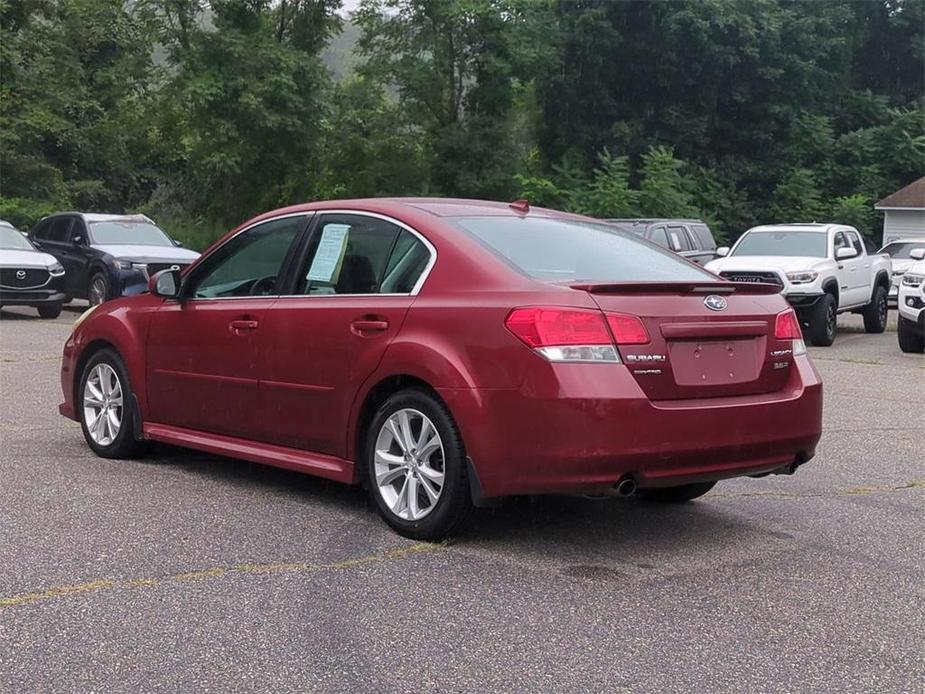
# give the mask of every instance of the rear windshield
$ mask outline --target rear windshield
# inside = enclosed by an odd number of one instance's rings
[[[925,241],[920,241],[916,242],[900,242],[888,244],[879,252],[887,254],[892,258],[897,259],[911,259],[911,251],[917,248],[925,248]]]
[[[166,234],[160,228],[149,222],[122,220],[90,222],[90,233],[93,243],[104,245],[144,245],[173,246],[172,242]]]
[[[616,231],[610,226],[541,217],[510,218],[506,217],[475,217],[449,220],[523,273],[536,279],[550,281],[636,282],[641,281],[715,281],[715,277],[673,254],[663,250],[629,232]]]
[[[826,258],[827,234],[823,232],[775,231],[761,232],[747,232],[740,240],[730,255],[737,256],[793,256]]]

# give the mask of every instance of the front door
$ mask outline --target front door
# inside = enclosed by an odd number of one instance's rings
[[[297,265],[291,295],[280,297],[264,318],[259,336],[261,407],[267,429],[264,439],[271,442],[341,457],[345,455],[348,416],[357,391],[378,366],[388,345],[395,338],[415,297],[419,281],[434,257],[432,248],[415,233],[398,224],[373,215],[328,213],[319,215],[301,263]]]
[[[264,322],[267,310],[279,294],[277,283],[284,273],[287,259],[306,223],[307,215],[294,215],[260,223],[237,235],[210,253],[184,280],[179,300],[166,300],[153,316],[148,339],[148,408],[151,421],[202,431],[252,439],[260,430],[261,413],[258,404],[257,340],[265,328]]]

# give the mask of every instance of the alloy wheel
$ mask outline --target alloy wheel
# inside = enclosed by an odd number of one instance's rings
[[[110,446],[115,440],[121,428],[123,417],[123,390],[118,376],[112,367],[105,363],[99,363],[93,368],[85,382],[83,396],[84,419],[89,435],[95,443],[101,446]]]
[[[90,305],[99,305],[105,301],[106,289],[105,282],[101,277],[97,276],[92,280],[88,299]]]
[[[445,477],[445,462],[443,442],[432,421],[421,411],[406,407],[391,414],[381,427],[375,443],[374,460],[375,483],[383,501],[394,515],[404,520],[416,521],[425,517],[434,510],[443,492]]]

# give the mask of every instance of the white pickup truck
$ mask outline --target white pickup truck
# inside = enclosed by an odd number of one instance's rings
[[[813,345],[831,346],[837,332],[837,314],[850,311],[863,314],[866,332],[883,333],[887,320],[887,300],[891,279],[891,261],[888,255],[868,254],[857,230],[849,226],[834,224],[785,224],[754,227],[743,234],[731,249],[724,247],[717,249],[718,258],[704,267],[726,279],[745,282],[763,282],[776,284],[796,311]]]

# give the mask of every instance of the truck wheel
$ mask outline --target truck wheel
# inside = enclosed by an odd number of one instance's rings
[[[898,323],[898,329],[897,333],[899,346],[902,352],[909,353],[920,353],[925,352],[925,334],[920,334],[915,331],[915,323],[900,315]]]
[[[809,336],[813,345],[820,346],[829,346],[833,344],[837,333],[837,303],[833,295],[826,293],[818,302],[810,314],[809,327]]]
[[[865,330],[867,333],[878,334],[885,332],[887,322],[887,292],[883,287],[878,285],[874,290],[871,301],[863,310],[863,317]]]
[[[38,306],[37,309],[39,316],[44,319],[55,319],[62,313],[62,304],[51,304],[47,305]]]

